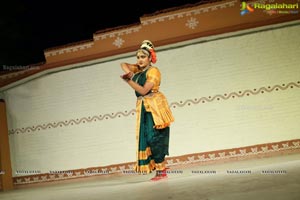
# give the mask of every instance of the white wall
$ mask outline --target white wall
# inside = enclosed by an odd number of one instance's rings
[[[300,96],[299,88],[300,82],[300,25],[258,32],[201,43],[162,50],[157,53],[158,59],[157,65],[160,69],[163,77],[161,90],[167,96],[175,117],[175,122],[171,126],[170,149],[170,156],[177,156],[186,154],[225,149],[300,138],[300,126],[299,122],[300,108],[299,104]],[[122,73],[119,64],[124,61],[135,62],[134,51],[132,56],[107,62],[59,72],[47,75],[10,89],[4,92],[7,108],[9,125],[11,154],[12,158],[13,170],[38,170],[45,174],[51,170],[66,170],[109,165],[135,161],[135,115],[127,114],[135,108],[135,99],[134,92],[118,77]],[[249,89],[250,95],[237,96]],[[199,102],[199,98],[206,99],[205,103]],[[232,99],[233,91],[238,94]],[[230,95],[228,100],[222,99]],[[39,125],[44,128],[36,129]],[[260,94],[259,89],[265,92]],[[107,119],[103,117],[107,113]]]

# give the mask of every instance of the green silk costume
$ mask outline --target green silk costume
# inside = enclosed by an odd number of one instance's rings
[[[135,167],[135,171],[141,173],[149,173],[153,170],[162,170],[165,168],[164,164],[165,156],[169,154],[169,139],[170,125],[174,120],[173,116],[169,108],[169,106],[165,97],[162,93],[158,91],[160,84],[160,71],[155,67],[151,67],[146,70],[136,73],[132,79],[132,80],[136,82],[142,86],[148,81],[154,84],[153,88],[144,97],[137,92],[135,92],[137,99],[136,110],[137,116],[136,133],[137,159]]]

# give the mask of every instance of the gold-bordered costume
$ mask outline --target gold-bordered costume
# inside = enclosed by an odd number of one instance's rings
[[[136,172],[143,173],[149,173],[154,169],[158,170],[162,170],[165,168],[164,163],[165,156],[169,154],[169,140],[170,124],[175,121],[171,111],[167,100],[164,94],[159,91],[159,88],[161,80],[161,73],[157,67],[153,66],[144,71],[134,71],[136,72],[132,80],[136,82],[142,86],[147,82],[153,83],[153,87],[151,91],[147,94],[143,96],[136,92],[135,93],[137,97],[136,108],[137,119],[136,126],[136,132],[137,160],[136,164],[134,168]]]

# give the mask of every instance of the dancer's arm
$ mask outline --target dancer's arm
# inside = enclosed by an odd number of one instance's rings
[[[151,82],[147,81],[144,85],[145,86],[142,86],[130,79],[130,80],[127,81],[128,84],[136,91],[143,96],[144,95],[145,95],[153,88],[154,84]]]
[[[132,72],[134,73],[138,71],[138,65],[136,64],[132,64],[123,62],[122,64],[121,62],[121,68],[125,73]]]

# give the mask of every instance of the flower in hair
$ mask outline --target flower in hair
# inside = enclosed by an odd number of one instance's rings
[[[152,63],[156,63],[157,59],[156,54],[153,48],[152,48],[150,49],[149,49],[151,56],[151,61]]]

